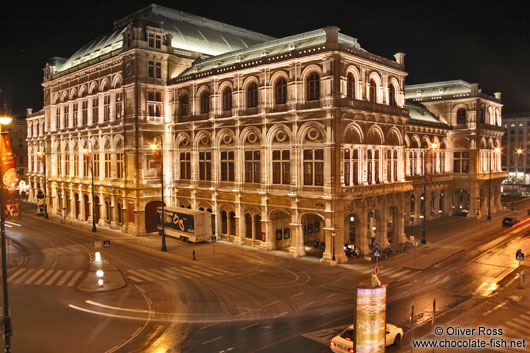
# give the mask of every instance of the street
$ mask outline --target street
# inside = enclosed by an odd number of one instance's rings
[[[363,260],[335,267],[320,263],[317,258],[307,257],[295,259],[280,251],[266,252],[225,243],[187,244],[168,238],[168,253],[159,252],[159,236],[133,237],[99,227],[97,234],[76,223],[62,225],[59,218],[48,220],[25,214],[22,219],[8,224],[7,235],[18,248],[23,261],[8,271],[9,292],[14,334],[13,341],[14,352],[71,352],[73,347],[78,352],[328,352],[330,338],[352,322],[354,291],[359,282],[369,279],[374,265]],[[382,282],[388,284],[387,321],[403,328],[405,334],[401,344],[387,348],[388,353],[409,350],[412,333],[409,315],[412,302],[415,308],[415,337],[427,335],[432,315],[432,303],[435,298],[437,317],[471,299],[483,303],[498,289],[498,282],[519,266],[514,257],[517,249],[530,247],[527,229],[523,225],[507,231],[496,218],[489,227],[472,228],[461,232],[452,232],[449,225],[446,238],[423,248],[418,247],[415,262],[412,252],[380,263]],[[127,280],[123,288],[105,292],[83,292],[76,289],[87,273],[95,242],[108,238],[112,245],[102,250],[103,257],[117,268]],[[423,255],[424,251],[433,260],[441,253],[448,256],[431,265]],[[490,327],[500,326],[504,320],[498,319]],[[191,257],[194,249],[196,253],[196,262]]]

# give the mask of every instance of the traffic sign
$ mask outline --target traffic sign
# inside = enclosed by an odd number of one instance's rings
[[[378,248],[374,248],[373,256],[377,258],[380,257],[381,257],[381,252]]]
[[[109,248],[111,244],[111,241],[109,240],[104,240],[102,241],[103,243],[103,248]]]
[[[217,236],[213,235],[211,237],[211,242],[214,243],[216,242],[216,237]]]
[[[374,250],[380,250],[380,249],[378,244],[375,244],[374,246]]]
[[[379,273],[380,271],[378,266],[375,266],[374,273],[376,276],[380,274]]]
[[[516,253],[516,260],[519,261],[524,261],[524,252],[523,254],[520,248]]]

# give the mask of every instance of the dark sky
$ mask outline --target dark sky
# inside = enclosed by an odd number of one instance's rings
[[[324,1],[206,1],[202,0],[182,1],[160,1],[157,4],[277,37],[287,36],[331,25],[340,27],[342,33],[358,38],[362,47],[375,54],[393,59],[393,54],[399,51],[406,52],[407,84],[459,79],[479,83],[484,93],[502,92],[504,112],[517,112],[530,111],[530,8],[522,1],[465,1],[407,0],[381,1],[374,0]],[[124,0],[16,1],[0,0],[0,89],[4,90],[0,103],[6,102],[11,113],[17,115],[24,114],[26,106],[37,110],[42,108],[42,70],[48,58],[55,56],[68,57],[90,40],[113,30],[113,22],[151,3],[150,1]]]

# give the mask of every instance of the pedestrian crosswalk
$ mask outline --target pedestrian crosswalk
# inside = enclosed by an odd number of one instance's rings
[[[416,271],[410,269],[406,269],[398,267],[394,267],[396,268],[380,268],[379,277],[395,279],[404,279],[412,276],[417,273],[416,272]],[[374,268],[370,267],[361,271],[362,273],[367,274],[373,274],[374,272]]]
[[[41,286],[58,286],[73,287],[78,281],[83,273],[82,271],[55,269],[50,269],[18,268],[19,269],[14,269],[8,272],[8,278],[7,276],[8,283]]]
[[[173,267],[159,268],[137,269],[127,269],[127,277],[131,280],[138,283],[142,282],[165,281],[179,279],[188,279],[211,278],[218,276],[225,276],[233,274],[226,270],[215,267],[207,267],[185,266],[171,266]]]
[[[527,339],[530,335],[530,311],[512,317],[508,320],[502,322],[503,333],[502,336],[492,337],[496,339],[498,347],[492,346],[489,351],[502,353],[503,352],[521,352],[526,351],[528,343]],[[526,348],[522,348],[522,340],[526,340],[525,345]]]

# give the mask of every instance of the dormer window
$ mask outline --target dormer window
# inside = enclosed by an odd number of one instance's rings
[[[151,48],[161,49],[161,35],[159,34],[149,33],[148,36],[148,46]]]

